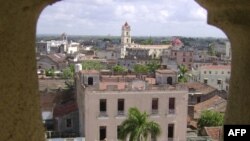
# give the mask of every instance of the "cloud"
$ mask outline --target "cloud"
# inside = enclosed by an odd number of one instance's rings
[[[205,35],[205,31],[213,36],[223,36],[219,30],[211,30],[211,26],[206,25],[206,18],[207,16],[206,11],[192,0],[117,0],[65,0],[48,7],[43,11],[39,19],[37,29],[38,33],[54,33],[58,34],[66,31],[69,34],[83,34],[104,35],[109,34],[116,35],[120,35],[120,29],[122,24],[127,20],[132,26],[134,35],[146,35],[150,34],[155,35],[170,35],[179,34],[183,31],[183,35],[188,35],[192,36],[194,32],[189,29],[194,29],[194,26],[199,27],[203,32],[196,32],[197,36]],[[214,34],[210,33],[213,31]]]

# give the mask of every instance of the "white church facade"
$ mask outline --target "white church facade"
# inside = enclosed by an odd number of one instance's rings
[[[125,57],[129,55],[127,54],[134,54],[132,53],[128,53],[128,51],[133,51],[137,52],[141,50],[148,50],[148,56],[152,58],[150,59],[160,59],[162,57],[164,50],[169,49],[170,49],[171,45],[170,44],[166,45],[143,45],[137,44],[133,42],[132,43],[131,34],[131,29],[130,25],[126,22],[122,27],[121,40],[121,47],[120,58],[127,58]]]

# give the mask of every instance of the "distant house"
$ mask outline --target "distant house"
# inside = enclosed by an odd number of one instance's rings
[[[42,56],[39,57],[37,61],[37,69],[42,70],[48,69],[61,70],[68,66],[67,65],[66,56],[64,54],[58,53],[54,53],[56,54],[50,54]]]
[[[55,106],[53,114],[53,117],[55,120],[56,125],[55,130],[60,133],[62,137],[70,137],[68,136],[74,137],[78,137],[79,135],[79,115],[77,103],[74,101],[69,101],[69,102],[58,104]]]
[[[216,95],[211,98],[205,101],[195,105],[194,108],[194,114],[193,118],[196,119],[200,118],[202,111],[207,110],[211,110],[222,113],[225,113],[227,102],[228,101],[219,96]]]
[[[187,87],[189,91],[189,97],[188,104],[190,105],[194,105],[207,100],[208,99],[212,97],[216,94],[218,93],[215,93],[216,89],[212,87],[199,82],[190,82],[185,84]]]
[[[229,89],[229,82],[231,74],[231,65],[210,65],[208,66],[202,66],[198,71],[198,81],[203,82],[203,83],[211,86],[214,87],[219,90],[224,90],[228,91]]]
[[[178,50],[171,49],[173,50],[171,50],[171,54],[170,59],[176,60],[177,64],[180,65],[182,64],[183,65],[190,70],[192,69],[193,63],[193,53],[195,52],[187,47],[183,47]]]
[[[47,138],[64,137],[79,137],[79,116],[78,107],[74,97],[76,96],[72,93],[68,91],[64,91],[60,89],[45,89],[47,90],[40,91],[40,104],[42,113],[41,113],[43,120],[43,121],[47,135]]]

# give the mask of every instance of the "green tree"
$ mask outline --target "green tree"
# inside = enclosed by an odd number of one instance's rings
[[[52,77],[53,79],[55,76],[55,70],[53,69],[45,69],[45,75],[48,76]]]
[[[218,112],[209,110],[206,110],[202,112],[201,115],[200,119],[198,119],[198,127],[199,129],[203,129],[204,127],[217,126],[222,126],[224,122],[224,115]]]
[[[84,61],[82,64],[82,69],[85,70],[100,70],[105,68],[103,64],[100,64],[102,63],[98,61],[94,61],[90,60],[92,61]]]
[[[183,82],[181,83],[186,82],[187,82],[187,74],[185,74],[189,71],[188,70],[185,66],[186,65],[178,65],[178,82]]]
[[[160,63],[156,61],[152,61],[150,62],[146,65],[148,69],[148,72],[151,73],[155,73],[156,70],[160,68]]]
[[[123,67],[119,65],[115,65],[112,69],[114,72],[118,73],[122,73],[126,71],[127,70]]]
[[[129,109],[128,118],[124,121],[123,121],[119,129],[118,134],[118,138],[122,140],[125,140],[128,136],[130,141],[146,141],[149,135],[151,135],[151,137],[155,139],[159,136],[161,131],[160,126],[159,124],[153,121],[149,121],[148,118],[148,116],[146,112],[141,113],[137,108],[131,108]]]
[[[148,73],[148,67],[145,65],[138,64],[134,65],[133,69],[135,73],[140,73],[138,74],[144,73]]]
[[[62,78],[65,79],[72,79],[74,74],[74,72],[70,67],[66,67],[68,68],[63,69]]]

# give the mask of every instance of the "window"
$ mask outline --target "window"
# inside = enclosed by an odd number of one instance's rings
[[[209,70],[209,74],[212,74],[211,70],[210,72]]]
[[[184,57],[183,60],[184,63],[186,61]]]
[[[230,71],[228,71],[228,74],[230,74]]]
[[[204,71],[204,74],[206,74],[206,71]]]
[[[72,126],[72,119],[71,118],[67,118],[66,121],[66,126],[67,128],[71,128]]]
[[[100,108],[99,106],[100,110],[100,116],[107,116],[106,111],[107,110],[106,107],[107,109],[106,99],[100,99],[100,105],[99,103]]]
[[[118,115],[124,115],[124,99],[118,99]]]
[[[106,126],[100,126],[99,131],[99,139],[100,141],[104,141],[106,138]]]
[[[197,103],[200,103],[201,101],[201,97],[199,95],[197,98]]]
[[[174,124],[168,124],[168,138],[174,138]]]
[[[127,31],[126,33],[127,37],[129,34]]]
[[[169,114],[175,114],[175,98],[169,98]]]
[[[220,85],[222,80],[219,80],[218,78],[217,83],[219,85]]]
[[[221,74],[224,74],[224,71],[222,71]]]
[[[191,59],[190,57],[189,62],[192,62],[192,58]]]
[[[152,101],[152,114],[158,114],[158,98],[153,98]]]
[[[93,77],[88,77],[88,85],[93,85]]]
[[[183,56],[186,56],[185,52],[184,51]]]
[[[204,79],[204,84],[207,84],[208,83],[208,79]]]
[[[172,85],[173,82],[171,81],[173,81],[172,78],[173,77],[167,77],[167,84]]]

